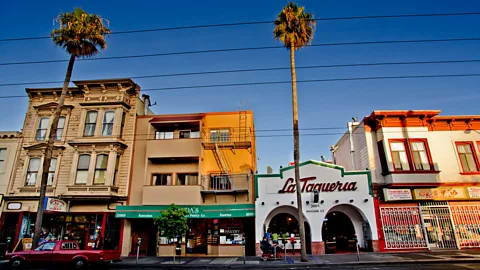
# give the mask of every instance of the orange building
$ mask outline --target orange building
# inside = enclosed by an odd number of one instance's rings
[[[166,209],[173,203],[189,210],[189,229],[182,238],[182,253],[196,255],[200,254],[218,256],[243,255],[242,237],[246,235],[246,253],[255,254],[254,221],[255,214],[254,199],[254,174],[256,170],[256,159],[253,114],[250,110],[238,112],[224,112],[166,115],[147,115],[137,117],[133,162],[128,204],[116,208],[116,218],[126,218],[124,230],[122,255],[127,255],[136,251],[136,242],[138,237],[142,238],[140,252],[145,255],[168,256],[173,255],[174,250],[172,241],[157,232],[152,219],[160,215],[160,211]]]

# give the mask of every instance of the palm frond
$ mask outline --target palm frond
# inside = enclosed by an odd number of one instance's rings
[[[281,41],[286,46],[284,47],[289,48],[293,45],[297,50],[307,45],[312,41],[314,30],[316,25],[313,14],[305,12],[305,7],[299,6],[293,2],[289,2],[278,15],[274,23],[275,27],[273,33],[274,38]]]
[[[108,21],[94,14],[89,14],[80,8],[75,8],[73,12],[61,13],[55,20],[59,24],[59,28],[52,31],[51,36],[54,44],[65,49],[68,53],[77,57],[89,57],[98,53],[100,49],[104,50],[106,48],[107,44],[105,37],[111,33],[104,22],[105,22],[109,25]]]

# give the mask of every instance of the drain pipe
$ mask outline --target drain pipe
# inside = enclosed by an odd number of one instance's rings
[[[353,134],[352,134],[354,122],[348,122],[347,126],[348,130],[349,139],[350,147],[350,152],[352,164],[353,170],[356,170],[355,155],[355,150],[353,140]],[[354,120],[356,120],[355,117]]]

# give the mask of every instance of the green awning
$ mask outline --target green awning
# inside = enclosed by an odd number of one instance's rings
[[[232,204],[230,205],[179,205],[179,207],[187,209],[189,213],[188,218],[232,218],[255,217],[255,204]],[[163,205],[159,206],[117,206],[115,218],[153,218],[161,216],[161,211],[169,208],[169,205]]]

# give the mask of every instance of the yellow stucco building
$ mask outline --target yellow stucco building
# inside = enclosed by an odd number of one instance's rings
[[[115,216],[126,220],[123,235],[122,256],[136,251],[136,242],[138,237],[142,238],[140,252],[146,255],[169,256],[174,252],[173,243],[156,230],[152,218],[159,216],[161,211],[173,203],[189,210],[189,229],[182,238],[182,254],[196,256],[200,254],[218,256],[243,255],[242,237],[246,236],[246,254],[255,254],[254,193],[254,174],[256,170],[256,153],[253,114],[250,110],[236,112],[223,112],[167,115],[146,115],[137,117],[131,179],[127,205],[117,207]]]

